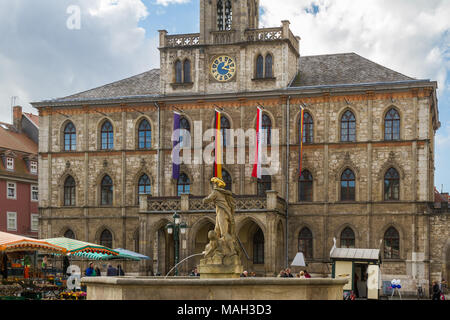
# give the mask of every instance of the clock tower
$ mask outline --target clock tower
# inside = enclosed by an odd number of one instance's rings
[[[160,45],[161,73],[160,82],[162,94],[206,94],[229,93],[244,91],[261,91],[287,87],[298,71],[299,51],[299,37],[294,36],[289,27],[289,21],[283,21],[280,27],[259,29],[259,0],[200,0],[200,33],[171,35],[164,30],[160,30]]]

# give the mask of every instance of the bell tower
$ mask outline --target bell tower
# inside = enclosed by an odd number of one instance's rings
[[[259,0],[200,0],[200,44],[217,44],[221,42],[220,39],[227,38],[229,43],[245,41],[245,30],[250,29],[257,29],[259,22]]]

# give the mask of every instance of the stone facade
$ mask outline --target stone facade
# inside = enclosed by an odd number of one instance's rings
[[[243,0],[239,2],[231,31],[214,31],[210,23],[216,19],[208,1],[201,1],[200,34],[171,36],[160,30],[161,67],[157,84],[142,81],[146,76],[158,74],[154,70],[131,79],[62,99],[35,103],[40,112],[40,234],[41,238],[61,236],[70,228],[78,239],[99,243],[101,231],[108,229],[113,237],[113,246],[139,251],[152,257],[153,262],[141,265],[140,272],[166,273],[174,263],[173,238],[164,230],[175,210],[190,227],[180,242],[180,259],[202,251],[214,222],[213,209],[200,206],[200,199],[210,192],[209,181],[213,174],[212,165],[182,164],[181,169],[190,179],[190,195],[177,196],[177,182],[172,179],[172,145],[173,111],[180,111],[190,124],[191,131],[214,128],[214,109],[219,106],[233,128],[254,129],[256,122],[256,107],[261,104],[274,129],[279,129],[280,168],[271,177],[271,191],[262,197],[257,195],[257,180],[251,177],[252,164],[225,164],[224,168],[232,178],[232,191],[241,198],[242,208],[237,210],[236,227],[243,246],[244,267],[261,275],[273,275],[292,261],[299,248],[299,232],[306,226],[313,234],[313,254],[308,260],[310,273],[326,275],[330,273],[329,254],[335,236],[338,240],[345,227],[353,228],[357,248],[378,248],[387,230],[393,226],[399,234],[399,258],[382,260],[382,276],[384,280],[403,278],[406,290],[415,291],[415,279],[420,278],[425,285],[443,272],[449,229],[447,216],[433,213],[435,132],[439,127],[435,82],[411,79],[353,54],[334,55],[305,58],[299,56],[299,37],[294,37],[286,20],[280,28],[257,29],[257,20],[242,17],[250,11]],[[302,105],[313,118],[313,142],[303,145],[302,168],[310,171],[313,177],[313,202],[299,201],[299,118]],[[220,83],[212,78],[209,71],[211,58],[221,54],[231,55],[238,63],[236,75],[230,82]],[[384,201],[384,176],[389,168],[395,168],[399,175],[400,187],[399,200]],[[340,201],[340,176],[348,168],[355,173],[355,201]],[[393,141],[384,140],[385,115],[392,107],[400,115],[400,137]],[[348,109],[354,114],[356,121],[356,140],[342,143],[340,135],[341,117]],[[256,55],[273,54],[273,78],[255,80]],[[190,59],[192,83],[175,84],[174,61]],[[112,206],[100,206],[100,181],[107,174],[112,178],[114,187]],[[112,123],[114,131],[114,149],[105,151],[100,148],[100,128],[106,119]],[[144,118],[152,125],[151,148],[144,150],[138,148],[138,125]],[[64,207],[64,180],[70,175],[76,180],[76,204]],[[65,151],[63,130],[69,120],[76,126],[76,151]],[[151,196],[139,199],[137,181],[145,172],[151,181]],[[260,229],[263,233],[264,263],[254,260],[255,236]],[[318,60],[323,68],[342,68],[327,79],[327,70],[317,69],[312,76],[308,70],[312,60]],[[186,273],[199,262],[195,257],[180,269]],[[210,142],[204,142],[197,149],[204,150]],[[246,154],[250,157],[250,147],[247,142]],[[259,5],[249,0],[248,5]]]

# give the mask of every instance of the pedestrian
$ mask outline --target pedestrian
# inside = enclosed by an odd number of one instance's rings
[[[97,276],[101,276],[101,272],[99,267],[97,265],[94,270],[95,270],[96,277]]]
[[[256,277],[256,273],[255,272],[251,272],[250,275],[250,277]]]
[[[440,300],[440,296],[441,292],[439,285],[437,282],[438,281],[433,281],[432,292],[432,300]]]
[[[125,274],[120,264],[118,264],[117,267],[117,275],[120,276],[125,276]]]
[[[198,274],[198,269],[196,268],[194,268],[191,272],[190,276],[200,276],[199,272]]]
[[[288,267],[285,271],[286,277],[293,278],[293,276],[291,272],[291,269],[289,268]]]
[[[286,276],[285,270],[281,270],[278,275],[277,277],[285,278]]]
[[[306,271],[308,270],[304,270],[304,274],[305,278],[308,278],[306,279],[311,278],[311,275]]]
[[[354,275],[354,289],[356,298],[360,298],[359,297],[358,282],[359,278],[355,272]]]
[[[110,263],[108,266],[107,272],[107,276],[117,276],[117,271]]]
[[[248,271],[244,270],[246,271],[242,271],[244,272],[241,274],[241,277],[248,277]]]
[[[69,258],[66,256],[64,256],[63,261],[63,274],[68,275],[66,276],[70,276],[70,273],[68,269],[69,269],[70,263]]]
[[[93,263],[91,262],[88,267],[85,271],[85,275],[88,276],[93,276],[95,271],[93,267]]]

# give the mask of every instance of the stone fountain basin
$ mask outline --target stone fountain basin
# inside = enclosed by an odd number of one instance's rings
[[[81,281],[87,288],[87,300],[94,300],[343,300],[343,286],[347,283],[347,279],[314,278],[310,279],[286,278],[273,278],[269,277],[263,278],[215,279],[200,279],[196,277],[181,277],[165,279],[161,277],[84,277]]]

